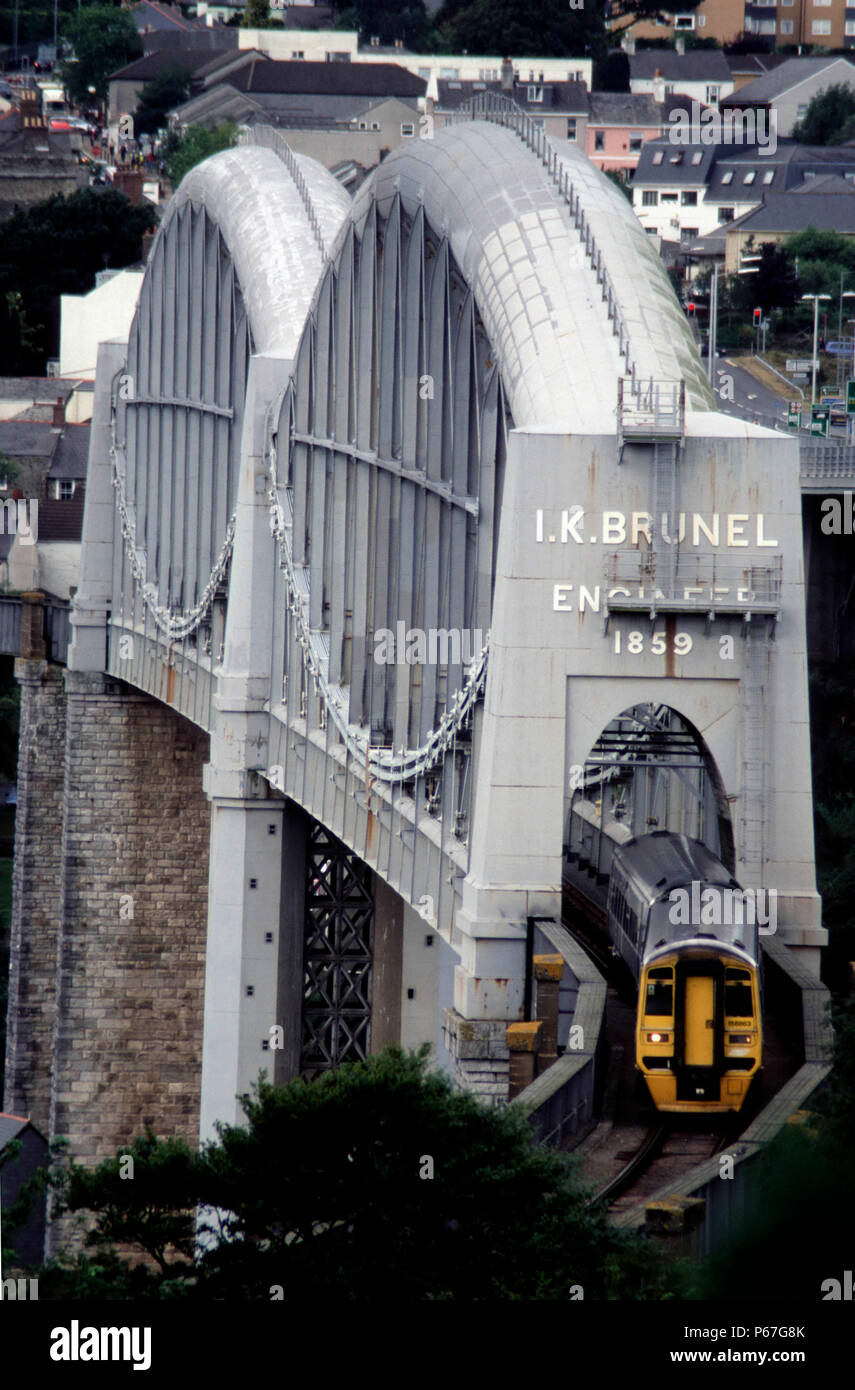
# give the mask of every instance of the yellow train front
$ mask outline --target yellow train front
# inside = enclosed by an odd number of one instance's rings
[[[665,831],[635,838],[615,850],[609,885],[608,920],[613,943],[634,973],[639,985],[635,1056],[657,1109],[668,1112],[711,1113],[739,1110],[762,1063],[762,986],[758,932],[753,895],[745,893],[711,852],[699,842]]]

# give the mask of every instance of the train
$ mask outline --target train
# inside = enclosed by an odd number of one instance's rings
[[[634,1058],[658,1111],[687,1114],[739,1112],[762,1065],[762,956],[753,900],[706,845],[683,834],[660,830],[634,837],[618,820],[601,824],[599,808],[586,799],[577,799],[570,812],[569,851],[580,864],[608,881],[605,916],[612,948],[630,969],[638,989]]]

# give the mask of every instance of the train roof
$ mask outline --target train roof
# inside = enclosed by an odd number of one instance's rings
[[[650,903],[669,894],[672,888],[685,886],[693,881],[739,887],[737,882],[721,862],[702,842],[664,830],[637,837],[614,849],[614,865],[619,866],[641,894]]]

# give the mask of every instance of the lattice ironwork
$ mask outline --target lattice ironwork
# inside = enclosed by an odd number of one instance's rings
[[[367,1057],[370,1039],[374,909],[370,869],[322,826],[315,824],[309,833],[304,947],[301,1075],[311,1078],[344,1062]]]

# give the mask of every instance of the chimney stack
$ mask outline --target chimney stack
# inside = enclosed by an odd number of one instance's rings
[[[678,55],[684,55],[686,50],[685,47],[685,37],[681,35],[675,37],[675,48]]]
[[[503,91],[512,91],[514,87],[514,71],[512,62],[509,58],[505,58],[502,63],[501,68],[501,85]]]
[[[62,397],[58,395],[56,402],[53,406],[53,415],[52,424],[54,428],[65,426],[65,405]]]

